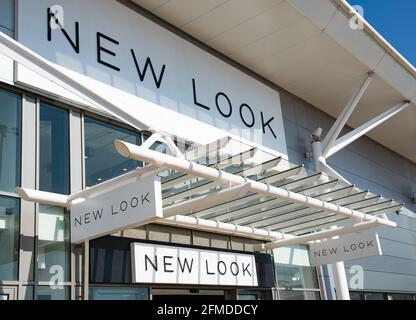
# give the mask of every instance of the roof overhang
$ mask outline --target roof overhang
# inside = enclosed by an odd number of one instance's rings
[[[343,0],[285,0],[233,1],[220,0],[212,1],[162,1],[132,0],[153,14],[206,45],[269,81],[285,89],[334,117],[338,116],[356,88],[369,71],[374,71],[375,76],[368,90],[348,122],[351,127],[355,128],[382,113],[402,101],[408,100],[415,104],[416,100],[416,72],[414,67],[406,60]],[[402,137],[416,137],[416,109],[413,105],[383,124],[367,133],[369,137],[392,150],[416,162],[416,147]],[[362,23],[362,29],[352,29],[349,23],[352,17],[358,17]]]

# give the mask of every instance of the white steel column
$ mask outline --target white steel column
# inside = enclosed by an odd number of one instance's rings
[[[410,101],[405,101],[388,110],[376,117],[334,141],[333,145],[329,147],[329,148],[324,156],[326,159],[358,139],[373,129],[386,121],[398,113],[405,109],[410,105]]]
[[[350,300],[350,296],[349,291],[347,278],[346,277],[345,266],[343,261],[340,261],[333,264],[331,264],[331,266],[333,277],[336,293],[337,300]],[[330,228],[332,229],[336,229],[336,226],[332,227]],[[333,238],[337,238],[339,237],[335,237]]]
[[[345,262],[341,261],[330,265],[330,268],[327,268],[328,272],[331,269],[333,277],[331,283],[333,282],[334,284],[337,300],[350,300],[350,297],[348,288],[348,284],[346,276],[344,263]],[[321,142],[318,136],[318,140],[312,142],[312,148],[315,165],[315,170],[321,170],[325,172],[332,171],[334,172],[330,172],[343,181],[348,182],[347,180],[340,175],[328,165],[326,164],[326,160],[322,153],[322,146]],[[333,229],[337,228],[335,225]]]
[[[325,137],[323,141],[323,155],[325,155],[328,150],[332,145],[335,140],[339,135],[344,126],[360,101],[371,82],[373,74],[373,72],[369,72],[366,78],[347,104],[342,112]]]
[[[336,292],[337,300],[350,300],[350,296],[349,292],[348,283],[346,276],[345,268],[344,263],[345,262],[341,261],[333,264],[331,264],[335,287]]]
[[[349,181],[341,175],[339,173],[326,163],[326,160],[324,156],[323,158],[322,151],[322,145],[321,141],[313,141],[312,144],[313,157],[315,166],[315,170],[324,172],[330,176],[332,176],[337,178],[347,183],[349,183]]]

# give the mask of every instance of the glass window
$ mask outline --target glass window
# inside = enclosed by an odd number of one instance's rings
[[[17,280],[18,270],[18,247],[19,235],[20,207],[20,200],[17,199],[0,196],[0,281],[11,280]]]
[[[36,299],[39,300],[69,300],[70,296],[70,288],[68,287],[58,287],[42,286],[38,286],[37,289]]]
[[[7,294],[0,294],[0,301],[5,300],[9,300],[9,295]]]
[[[270,290],[264,291],[266,290],[238,290],[237,293],[237,299],[240,300],[272,300],[272,293]]]
[[[303,245],[296,245],[296,246],[274,249],[273,252],[278,286],[285,288],[302,288],[315,289],[319,288],[315,267],[310,267],[308,247]]]
[[[126,129],[117,127],[89,117],[85,117],[85,154],[86,186],[89,187],[123,174],[136,168],[141,164],[139,162],[125,158],[118,154],[114,147],[113,142],[118,139],[135,144],[141,144],[140,134],[134,132]]]
[[[0,3],[0,31],[3,32],[9,36],[13,37],[14,35],[14,0],[1,0]]]
[[[38,233],[38,242],[37,261],[38,279],[41,281],[48,281],[56,285],[62,285],[62,282],[70,281],[70,254],[69,231],[69,219],[63,208],[44,205],[40,205],[39,208]]]
[[[350,300],[364,300],[363,293],[359,292],[350,292]]]
[[[319,292],[311,291],[295,291],[281,290],[280,289],[279,294],[281,300],[320,300],[320,294]]]
[[[391,300],[414,300],[413,297],[414,296],[410,294],[394,293],[390,293],[392,294],[388,294],[388,299]]]
[[[148,288],[140,288],[106,287],[90,287],[89,296],[90,300],[149,300],[149,292]]]
[[[43,103],[42,102],[40,109],[40,190],[63,194],[69,194],[69,118],[68,111]]]
[[[20,185],[20,159],[21,127],[21,96],[11,92],[0,89],[0,191],[15,192],[15,188]]]
[[[387,300],[384,293],[374,292],[365,292],[364,294],[365,300]]]

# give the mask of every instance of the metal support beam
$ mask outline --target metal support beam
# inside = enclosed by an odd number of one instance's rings
[[[329,149],[333,144],[335,140],[339,135],[349,118],[359,103],[361,99],[371,82],[374,72],[369,72],[366,78],[354,94],[343,110],[342,112],[325,137],[322,144],[323,150],[324,157]]]
[[[350,296],[349,291],[347,279],[346,277],[345,266],[343,261],[340,261],[335,263],[331,264],[332,272],[333,273],[335,289],[337,300],[350,300]]]
[[[408,107],[411,103],[409,101],[405,101],[381,114],[373,119],[341,137],[337,139],[324,155],[326,159],[331,156],[337,152],[358,139],[373,129],[386,121]]]
[[[313,141],[312,144],[312,150],[315,168],[316,171],[319,171],[324,172],[330,176],[337,177],[335,178],[341,179],[340,180],[350,184],[348,180],[341,175],[339,173],[326,163],[326,159],[322,154],[322,145],[321,141]]]
[[[70,207],[73,201],[79,199],[89,197],[111,189],[116,186],[121,186],[124,184],[128,183],[133,179],[139,177],[144,177],[150,175],[156,174],[164,169],[159,168],[155,166],[151,166],[141,167],[123,175],[114,178],[89,188],[74,193],[70,195],[64,195],[20,187],[16,187],[16,192],[23,200],[56,206],[65,207]]]
[[[69,196],[53,193],[36,190],[32,189],[17,187],[16,192],[23,200],[27,201],[34,202],[51,205],[55,206],[66,207],[68,202]]]

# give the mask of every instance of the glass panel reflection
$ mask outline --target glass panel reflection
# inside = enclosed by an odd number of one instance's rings
[[[310,266],[308,251],[308,247],[303,245],[296,245],[296,246],[274,249],[273,253],[275,260],[275,264],[278,286],[286,288],[306,288],[313,289],[318,288],[318,282],[315,268]]]
[[[15,192],[15,188],[20,185],[20,160],[21,126],[21,96],[4,90],[0,90],[0,191]]]
[[[374,292],[365,292],[364,294],[365,300],[387,300],[385,295],[384,293]]]
[[[9,295],[7,294],[0,294],[0,301],[10,300],[9,299]]]
[[[19,232],[20,210],[20,200],[17,199],[0,196],[0,269],[0,281],[11,280],[17,280],[18,266],[18,250]]]
[[[38,245],[37,266],[38,276],[40,281],[53,281],[53,283],[58,283],[70,280],[70,260],[69,225],[69,220],[63,208],[49,206],[47,205],[40,205],[38,225]]]
[[[42,102],[40,109],[40,190],[45,191],[63,194],[69,194],[69,124],[68,111],[43,103]]]
[[[283,300],[320,300],[320,296],[319,292],[309,291],[293,291],[281,290],[279,291],[280,299]]]
[[[140,134],[134,132],[126,129],[117,127],[89,117],[85,117],[85,157],[86,179],[86,185],[89,187],[110,179],[128,172],[136,168],[141,164],[137,161],[131,160],[121,156],[115,149],[113,144],[114,140],[120,140],[134,144],[141,145]]]
[[[272,300],[272,292],[269,290],[238,290],[237,293],[237,300]]]
[[[68,287],[58,287],[42,286],[38,286],[37,289],[36,299],[39,300],[69,300],[70,296],[70,288]]]

